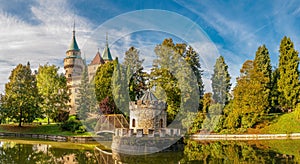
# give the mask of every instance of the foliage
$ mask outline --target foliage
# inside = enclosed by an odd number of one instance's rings
[[[222,118],[223,105],[218,103],[216,104],[212,104],[214,105],[209,106],[208,113],[207,112],[206,117],[202,125],[202,129],[209,132],[216,132],[221,130],[222,129],[221,125],[223,124],[219,123],[221,118]]]
[[[114,102],[109,99],[109,97],[107,97],[101,101],[99,105],[100,109],[100,113],[105,114],[114,114],[114,113],[116,109]]]
[[[130,100],[128,92],[128,84],[127,75],[122,66],[118,63],[118,59],[116,59],[114,73],[113,72],[112,83],[112,93],[114,101],[115,104],[118,109],[118,113],[120,113],[122,111],[125,115],[129,116],[129,102]],[[103,103],[102,104],[103,106]]]
[[[285,110],[290,110],[294,109],[299,101],[300,92],[299,91],[299,70],[298,72],[299,64],[299,60],[298,53],[299,52],[294,49],[294,45],[290,38],[289,38],[285,36],[281,41],[279,53],[280,53],[279,58],[279,63],[278,67],[279,73],[279,78],[277,82],[278,88],[279,94],[280,92],[279,99],[279,106]]]
[[[104,104],[106,105],[110,105],[105,107],[105,108],[106,111],[108,107],[109,110],[113,110],[116,109],[115,104],[113,99],[112,90],[111,85],[112,87],[112,78],[114,70],[115,64],[116,66],[115,62],[108,62],[98,67],[98,68],[96,72],[95,79],[95,92],[97,101],[100,103],[100,108],[102,108]],[[108,99],[107,102],[109,103],[102,103],[102,101],[106,101],[103,99]],[[104,110],[105,109],[100,109],[100,110]]]
[[[214,101],[212,98],[212,94],[210,91],[209,93],[205,93],[203,97],[203,104],[202,102],[203,106],[202,112],[203,111],[205,113],[207,113],[210,106],[211,105],[215,102]]]
[[[203,85],[201,77],[202,71],[200,70],[199,55],[190,47],[187,48],[186,44],[174,44],[172,39],[165,39],[162,44],[156,46],[155,51],[158,59],[154,61],[152,70],[149,76],[150,78],[150,87],[157,87],[163,90],[166,94],[166,101],[168,105],[167,109],[168,123],[173,121],[180,110],[180,108],[184,111],[191,109],[198,109],[199,105],[199,101],[203,94]],[[181,113],[180,117],[184,117],[185,114]]]
[[[78,105],[77,110],[77,114],[82,121],[88,117],[88,113],[92,113],[99,112],[98,110],[97,112],[97,103],[93,81],[91,82],[89,82],[89,81],[87,69],[86,63],[85,65],[82,73],[81,82],[79,86],[78,91],[79,91],[76,99],[75,100],[76,104]]]
[[[79,119],[80,118],[77,118],[74,114],[72,117],[71,115],[67,121],[62,123],[60,126],[62,130],[70,131],[74,133],[84,133],[86,131],[85,127],[84,127]]]
[[[125,53],[124,64],[123,62],[124,68],[128,69],[127,70],[126,75],[128,79],[129,88],[128,86],[129,92],[130,100],[133,101],[142,97],[143,93],[143,91],[147,89],[146,82],[145,84],[146,78],[146,73],[142,70],[144,69],[142,65],[144,59],[139,59],[139,51],[134,47],[130,47]]]
[[[215,102],[215,103],[219,103],[224,105],[228,103],[230,93],[229,93],[231,85],[230,80],[231,78],[228,71],[228,67],[222,55],[219,58],[218,57],[214,66],[214,72],[211,79],[212,81],[213,98]]]
[[[18,121],[20,127],[22,122],[32,122],[33,120],[41,115],[38,105],[39,97],[36,81],[36,77],[32,73],[29,63],[26,65],[19,64],[15,69],[13,69],[9,78],[9,82],[5,86],[5,94],[2,100],[2,104],[3,110],[1,110],[1,115],[6,118],[14,119]]]
[[[260,120],[260,118],[268,112],[269,104],[269,90],[267,85],[270,81],[270,78],[266,77],[264,73],[271,70],[265,71],[263,68],[261,63],[269,63],[266,61],[259,61],[261,60],[258,56],[254,61],[248,60],[244,63],[240,72],[241,74],[239,78],[237,78],[237,84],[235,87],[233,92],[234,98],[231,105],[229,110],[225,110],[225,114],[227,117],[225,120],[225,127],[230,128],[240,128],[244,129],[252,127]],[[270,77],[270,71],[268,75]],[[268,60],[267,56],[265,59]],[[259,55],[259,53],[256,54]]]
[[[265,100],[266,101],[265,108],[266,106],[265,110],[269,111],[269,109],[272,103],[271,98],[271,87],[272,69],[270,57],[268,50],[265,45],[261,45],[263,46],[258,47],[255,58],[253,62],[253,68],[254,73],[256,76],[254,80],[260,82],[263,88],[261,92],[264,94]]]
[[[279,98],[278,99],[280,92],[279,94],[278,87],[279,71],[277,67],[275,70],[274,69],[271,75],[271,93],[270,91],[271,97],[271,107],[270,112],[274,113],[278,112],[282,111],[278,109],[280,109],[278,100]]]
[[[50,123],[49,118],[54,119],[60,111],[68,109],[69,95],[67,87],[66,80],[65,76],[62,74],[58,74],[58,72],[59,68],[54,65],[49,66],[47,64],[43,66],[39,66],[37,77],[37,85],[38,91],[41,96],[41,100],[39,104],[40,107],[48,118],[48,125]]]

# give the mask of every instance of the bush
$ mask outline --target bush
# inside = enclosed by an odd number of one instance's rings
[[[69,116],[68,120],[62,123],[60,126],[62,130],[70,131],[74,133],[82,133],[86,132],[86,128],[82,125],[81,121],[76,117],[78,116]]]

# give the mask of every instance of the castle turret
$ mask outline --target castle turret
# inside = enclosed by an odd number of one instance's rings
[[[76,97],[76,93],[80,84],[81,80],[81,75],[84,67],[84,63],[82,58],[81,57],[81,52],[77,43],[75,35],[75,24],[74,22],[72,41],[71,39],[71,43],[67,51],[66,52],[66,58],[64,59],[64,63],[65,75],[67,79],[67,85],[71,94],[70,97],[70,101],[69,105],[71,106],[70,110],[70,114],[75,114],[76,112],[76,107],[77,109],[75,102]]]
[[[113,60],[112,58],[108,44],[108,37],[106,33],[106,44],[102,54],[103,56],[102,57],[105,62],[106,63]]]
[[[162,101],[159,101],[152,92],[148,91],[147,90],[140,100],[131,102],[130,103],[129,107],[130,111],[130,129],[133,129],[135,134],[136,133],[138,129],[143,129],[143,134],[148,134],[150,129],[151,130],[158,130],[164,128],[166,128],[167,115],[166,110],[166,103]]]

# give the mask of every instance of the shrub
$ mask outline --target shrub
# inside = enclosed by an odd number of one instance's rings
[[[82,124],[81,121],[76,117],[78,116],[69,116],[68,120],[64,122],[60,125],[62,130],[70,131],[72,132],[79,133],[83,133],[87,130],[86,129]]]

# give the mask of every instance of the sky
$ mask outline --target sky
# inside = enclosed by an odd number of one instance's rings
[[[8,79],[11,72],[19,63],[25,64],[29,61],[33,69],[37,69],[39,65],[54,64],[60,67],[63,73],[63,60],[66,55],[65,53],[71,41],[74,20],[76,25],[76,39],[83,56],[85,56],[88,62],[93,58],[99,48],[101,54],[105,44],[105,35],[108,34],[108,41],[113,57],[118,57],[121,63],[125,53],[131,45],[140,50],[140,58],[145,59],[143,64],[146,70],[150,69],[155,58],[154,48],[166,38],[171,38],[177,43],[183,42],[192,46],[200,54],[200,61],[203,71],[203,76],[206,92],[211,91],[210,80],[215,60],[218,56],[223,55],[229,67],[229,72],[232,78],[233,87],[235,83],[235,79],[239,76],[239,71],[244,61],[254,59],[255,53],[258,47],[264,43],[269,50],[273,67],[278,66],[278,52],[281,39],[285,36],[289,36],[294,43],[296,50],[300,50],[300,1],[294,0],[285,1],[279,0],[247,0],[243,1],[193,0],[42,0],[9,0],[0,0],[0,92],[4,92],[4,86]]]

